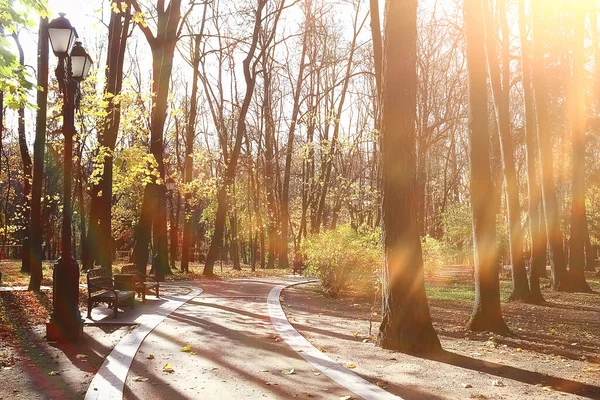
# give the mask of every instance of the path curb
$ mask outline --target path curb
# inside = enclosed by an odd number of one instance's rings
[[[131,364],[137,352],[143,341],[150,332],[168,316],[190,300],[200,295],[203,291],[201,288],[194,288],[182,285],[181,287],[192,289],[191,292],[184,296],[160,296],[164,299],[173,300],[159,307],[154,314],[145,314],[139,317],[136,321],[139,325],[120,340],[107,357],[90,384],[85,396],[85,400],[89,400],[122,399],[124,386]]]
[[[401,398],[390,393],[371,383],[349,370],[318,350],[291,325],[286,316],[280,302],[280,296],[283,289],[296,285],[315,282],[313,281],[299,282],[287,285],[282,285],[274,287],[270,292],[267,299],[268,309],[269,314],[272,324],[283,340],[304,359],[328,377],[343,387],[367,400],[389,400],[393,399],[398,400],[403,400]]]

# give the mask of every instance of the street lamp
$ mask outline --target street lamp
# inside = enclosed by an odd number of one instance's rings
[[[53,280],[53,310],[49,321],[46,325],[47,339],[51,341],[77,340],[81,338],[83,333],[83,322],[79,309],[79,269],[76,259],[72,256],[71,239],[71,216],[72,212],[71,195],[73,153],[73,139],[76,134],[74,119],[75,111],[79,106],[79,83],[85,79],[92,63],[91,58],[77,40],[77,33],[63,13],[48,24],[48,33],[53,52],[58,58],[58,65],[55,71],[60,90],[63,95],[63,111],[64,159],[64,176],[63,217],[61,247],[61,256],[54,265]]]

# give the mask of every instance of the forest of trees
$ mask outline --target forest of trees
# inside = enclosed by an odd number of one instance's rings
[[[216,261],[229,259],[235,268],[288,268],[314,234],[344,227],[383,234],[384,317],[380,345],[415,352],[439,348],[426,300],[423,273],[446,264],[473,265],[477,298],[469,325],[472,330],[508,332],[501,315],[498,270],[511,265],[513,290],[509,300],[541,303],[540,279],[550,264],[553,290],[590,292],[583,271],[593,271],[600,238],[600,55],[597,0],[392,0],[380,3],[376,0],[268,0],[183,2],[179,0],[96,1],[86,10],[99,22],[96,43],[85,43],[97,65],[82,86],[81,107],[76,116],[72,242],[83,271],[97,266],[110,269],[117,255],[123,253],[143,271],[150,264],[159,277],[200,262],[204,275],[213,276]],[[23,271],[31,272],[31,289],[39,289],[43,259],[54,260],[59,256],[62,213],[62,164],[61,97],[52,70],[55,60],[48,50],[46,9],[35,0],[0,0],[2,11],[19,2],[23,11],[0,15],[0,205],[0,249],[4,258],[17,248]],[[37,48],[21,46],[21,35],[38,35]]]

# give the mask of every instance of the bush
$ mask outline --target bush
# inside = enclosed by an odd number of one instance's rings
[[[428,235],[421,238],[422,250],[424,266],[425,271],[429,274],[433,274],[440,269],[442,265],[448,263],[448,258],[450,258],[449,245]]]
[[[336,229],[320,233],[309,238],[303,246],[303,252],[306,258],[307,272],[318,277],[323,287],[324,293],[327,297],[337,297],[341,292],[350,287],[357,289],[373,289],[378,278],[381,265],[382,257],[379,232],[357,232],[347,224]]]

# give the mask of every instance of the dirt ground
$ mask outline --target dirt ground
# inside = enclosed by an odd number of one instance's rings
[[[525,399],[600,398],[600,294],[556,293],[547,288],[542,291],[548,303],[544,307],[517,303],[502,303],[505,318],[513,333],[509,338],[485,333],[476,334],[466,330],[465,326],[472,309],[473,295],[472,282],[428,282],[427,288],[433,320],[444,350],[442,354],[426,359],[380,349],[373,344],[380,324],[379,305],[373,303],[373,297],[363,298],[356,295],[335,300],[323,297],[319,284],[302,285],[286,289],[283,293],[283,304],[290,322],[314,345],[342,364],[347,366],[366,379],[405,399]],[[596,291],[600,291],[600,283],[590,278],[590,284]],[[510,289],[510,282],[502,281],[503,295]]]

